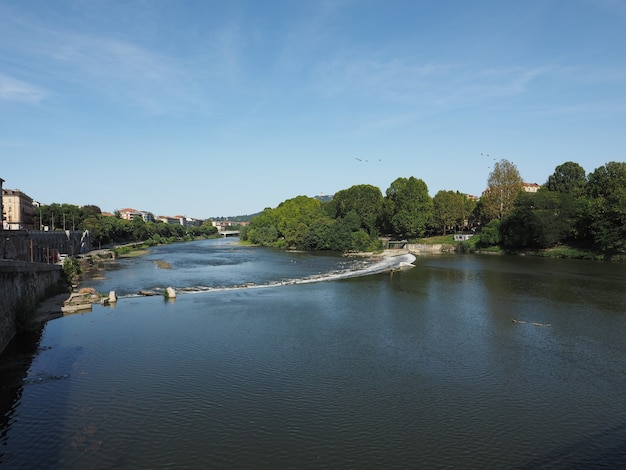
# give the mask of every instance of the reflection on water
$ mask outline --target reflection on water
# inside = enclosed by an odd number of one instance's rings
[[[444,256],[418,258],[415,269],[321,283],[278,285],[262,289],[226,290],[179,296],[174,303],[155,297],[121,299],[115,308],[95,306],[93,311],[48,322],[19,398],[11,408],[12,419],[3,428],[0,463],[8,468],[286,468],[418,468],[613,468],[626,461],[625,345],[626,305],[624,265],[502,257]],[[97,284],[99,290],[135,291],[163,286],[221,286],[249,283],[264,284],[353,268],[354,259],[229,246],[223,240],[165,246],[140,259],[125,260]],[[158,268],[153,260],[166,260],[171,269]]]

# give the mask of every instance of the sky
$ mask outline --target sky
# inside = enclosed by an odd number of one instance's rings
[[[372,184],[384,193],[395,179],[414,176],[425,181],[432,197],[441,189],[481,195],[494,162],[506,159],[514,163],[525,181],[541,184],[565,161],[577,162],[589,173],[610,161],[626,161],[626,0],[617,0],[139,0],[0,0],[0,173],[5,189],[19,189],[40,203],[94,204],[109,212],[124,208],[199,218],[252,214],[299,195],[329,195],[357,184]]]

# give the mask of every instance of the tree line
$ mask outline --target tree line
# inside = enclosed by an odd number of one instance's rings
[[[546,249],[562,244],[573,245],[603,254],[607,257],[624,253],[626,248],[626,162],[610,162],[597,168],[588,175],[579,164],[570,161],[557,166],[553,174],[549,175],[545,184],[535,193],[516,192],[516,197],[508,201],[502,201],[503,208],[498,217],[493,217],[494,205],[498,205],[497,184],[495,192],[482,203],[482,211],[493,216],[485,219],[486,225],[481,234],[481,243],[491,245],[499,244],[508,249]]]
[[[432,235],[468,230],[480,234],[476,239],[481,246],[499,245],[507,249],[545,249],[561,244],[572,244],[609,255],[624,252],[626,236],[626,162],[609,162],[587,175],[581,166],[573,162],[560,164],[536,193],[525,192],[523,181],[515,165],[504,159],[496,163],[487,180],[487,189],[477,201],[457,191],[442,190],[430,198],[426,182],[415,177],[399,178],[392,182],[384,196],[379,188],[368,184],[356,185],[338,192],[327,202],[301,195],[285,201],[274,208],[267,208],[251,220],[241,233],[242,240],[258,245],[306,250],[367,251],[382,248],[380,236],[410,240]]]
[[[285,201],[275,208],[267,208],[251,220],[250,224],[241,231],[241,239],[258,245],[307,250],[358,251],[369,251],[382,248],[381,234],[390,234],[395,238],[414,238],[422,236],[431,228],[434,218],[435,206],[444,227],[463,225],[476,205],[463,194],[451,192],[432,199],[429,195],[426,183],[419,178],[397,178],[387,190],[385,197],[379,188],[366,184],[356,185],[336,193],[330,201],[323,202],[315,198],[300,196]]]
[[[162,221],[152,221],[146,222],[140,217],[136,217],[131,220],[122,219],[117,212],[114,217],[103,215],[99,207],[94,205],[80,206],[54,203],[49,205],[43,205],[35,209],[35,222],[43,226],[47,226],[52,230],[90,230],[93,246],[98,246],[142,241],[153,245],[182,240],[189,240],[200,237],[206,238],[219,236],[217,228],[212,225],[211,220],[207,220],[200,226],[186,226],[170,224]]]

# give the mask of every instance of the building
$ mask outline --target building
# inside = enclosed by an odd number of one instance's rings
[[[183,225],[183,221],[177,215],[176,217],[166,216],[161,215],[161,216],[156,217],[158,221],[173,225]]]
[[[525,192],[534,193],[536,193],[541,187],[541,186],[535,183],[523,183],[523,188]]]
[[[142,218],[144,222],[156,221],[154,215],[150,212],[145,211],[141,211],[134,209],[130,208],[127,208],[119,210],[120,217],[125,220],[131,221],[136,218]]]
[[[0,180],[0,230],[3,230],[4,226],[4,214],[2,201],[3,199],[1,196],[3,190],[2,189],[2,185],[4,181],[1,177]]]
[[[35,230],[33,199],[19,190],[12,190],[2,189],[2,226],[4,230]]]
[[[466,241],[470,239],[470,238],[475,235],[472,233],[455,233],[454,236],[454,241]]]
[[[217,228],[219,232],[228,230],[233,227],[244,226],[250,225],[248,221],[239,221],[219,220],[213,220],[212,225]]]

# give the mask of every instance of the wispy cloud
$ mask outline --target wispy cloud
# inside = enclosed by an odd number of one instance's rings
[[[79,87],[89,89],[108,98],[140,106],[152,113],[159,114],[177,106],[177,102],[189,106],[198,101],[194,94],[193,79],[187,74],[183,63],[171,58],[157,54],[130,42],[121,39],[81,35],[64,35],[59,37],[55,45],[46,50],[58,81],[72,83]]]
[[[9,76],[0,76],[0,99],[19,99],[23,101],[37,101],[46,96],[42,89],[53,90],[56,99],[83,93],[93,99],[103,99],[139,109],[150,114],[201,112],[211,112],[211,105],[222,85],[232,83],[237,71],[237,55],[238,39],[236,27],[216,30],[206,46],[181,53],[177,47],[156,49],[126,34],[108,34],[101,32],[79,31],[47,24],[31,16],[14,13],[9,17],[7,31],[0,33],[0,38],[9,37],[11,30],[21,38],[14,46],[0,46],[0,51],[6,50],[5,60],[10,61],[14,77],[26,72],[31,77],[35,77],[39,87]]]
[[[549,71],[544,67],[507,67],[483,69],[473,65],[454,63],[420,62],[412,59],[399,57],[388,59],[366,58],[349,58],[345,56],[321,63],[316,73],[318,89],[321,93],[330,97],[341,95],[345,95],[370,99],[379,103],[385,101],[436,106],[456,106],[491,98],[516,96],[528,92],[532,86],[532,82]]]
[[[45,91],[37,86],[0,73],[0,100],[7,101],[14,101],[36,103],[44,99],[46,95]]]

